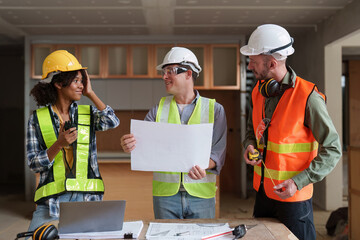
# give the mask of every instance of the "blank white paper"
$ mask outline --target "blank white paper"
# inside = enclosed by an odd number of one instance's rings
[[[131,153],[131,169],[143,171],[160,171],[183,172],[188,172],[193,166],[197,165],[204,169],[208,168],[212,142],[213,124],[209,123],[203,124],[185,125],[143,121],[131,119],[131,132],[134,136],[136,140],[136,147]]]

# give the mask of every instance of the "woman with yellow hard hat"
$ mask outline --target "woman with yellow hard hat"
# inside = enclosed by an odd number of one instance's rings
[[[80,201],[98,201],[103,199],[104,185],[98,168],[95,131],[104,131],[119,126],[119,120],[111,107],[104,104],[93,91],[89,77],[85,69],[72,54],[64,50],[59,50],[48,55],[44,61],[42,79],[30,92],[39,106],[45,106],[34,111],[28,120],[27,135],[27,163],[31,170],[40,174],[39,184],[36,190],[34,200],[37,206],[30,224],[29,231],[33,230],[45,223],[58,219],[59,213],[59,202]],[[89,98],[95,106],[87,105],[78,105],[76,101],[80,100],[83,95]]]

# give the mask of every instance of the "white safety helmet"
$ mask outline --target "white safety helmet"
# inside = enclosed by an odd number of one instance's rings
[[[251,35],[248,42],[248,45],[241,47],[240,51],[242,54],[247,56],[264,54],[267,55],[272,55],[275,59],[280,60],[286,59],[289,55],[293,54],[295,50],[292,46],[294,40],[289,34],[286,29],[278,25],[272,24],[265,24],[257,27],[257,28]]]
[[[192,70],[192,71],[197,73],[197,77],[198,76],[202,69],[199,64],[197,59],[194,53],[188,49],[187,48],[179,47],[173,47],[166,55],[163,60],[163,63],[162,63],[156,67],[156,69],[161,71],[162,69],[165,65],[174,64],[184,65],[189,66]]]

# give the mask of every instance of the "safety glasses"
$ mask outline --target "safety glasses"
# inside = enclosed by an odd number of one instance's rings
[[[188,71],[188,69],[184,67],[166,67],[162,69],[162,76],[166,75],[170,76],[168,75],[175,75]]]

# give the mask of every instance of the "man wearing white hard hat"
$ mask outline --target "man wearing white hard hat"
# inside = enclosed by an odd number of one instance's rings
[[[215,218],[215,212],[216,177],[220,172],[225,160],[226,146],[226,133],[227,129],[226,118],[223,106],[216,102],[215,99],[211,99],[200,96],[198,91],[194,90],[194,82],[201,72],[201,68],[195,55],[188,49],[180,47],[174,47],[168,52],[164,58],[163,63],[157,66],[157,70],[161,70],[167,93],[172,94],[161,99],[158,105],[154,106],[148,113],[145,118],[146,121],[185,124],[213,123],[213,131],[212,144],[208,168],[203,169],[196,165],[188,173],[171,172],[154,172],[153,185],[153,200],[154,214],[156,219],[176,219],[199,218]],[[121,145],[125,152],[130,152],[135,148],[136,140],[132,134],[128,134],[121,137]]]
[[[279,219],[284,224],[300,239],[316,239],[316,234],[313,219],[312,199],[313,193],[313,183],[320,181],[334,169],[341,156],[341,147],[339,137],[326,108],[325,97],[314,84],[299,77],[286,63],[286,57],[294,53],[292,45],[294,41],[283,27],[272,24],[260,25],[251,35],[248,44],[241,48],[240,52],[250,58],[248,69],[252,71],[258,81],[252,91],[251,104],[248,119],[246,135],[244,143],[245,151],[244,156],[246,163],[254,166],[253,188],[257,191],[254,209],[253,217],[270,217]]]

